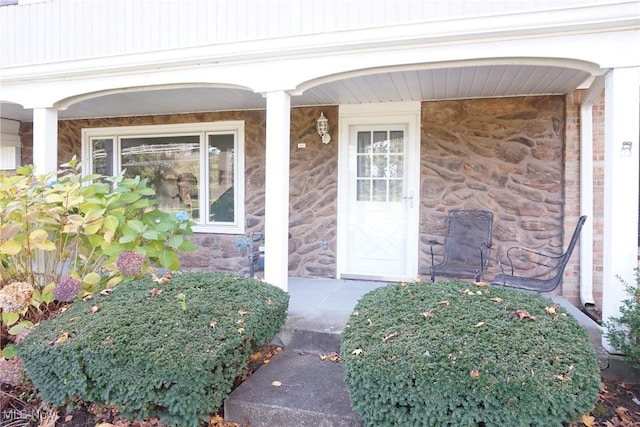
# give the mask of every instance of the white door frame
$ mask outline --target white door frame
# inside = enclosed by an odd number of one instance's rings
[[[406,276],[399,277],[359,276],[363,279],[378,280],[412,281],[416,278],[418,271],[420,191],[420,142],[421,136],[420,101],[410,102],[363,104],[348,104],[339,106],[339,137],[337,231],[337,255],[336,266],[338,279],[344,276],[353,277],[346,269],[347,252],[348,216],[349,197],[348,192],[350,146],[349,141],[351,126],[397,124],[406,124],[408,132],[406,136],[407,144],[406,157],[410,160],[407,165],[407,176],[405,193],[413,193],[413,208],[409,209],[407,218],[408,224],[407,245]]]

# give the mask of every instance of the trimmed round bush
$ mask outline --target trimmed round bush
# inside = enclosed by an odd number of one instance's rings
[[[116,405],[123,416],[130,418],[157,416],[165,423],[178,426],[198,426],[207,415],[216,413],[231,390],[235,379],[245,373],[246,362],[255,344],[261,344],[272,338],[285,322],[289,295],[280,289],[253,279],[218,273],[185,273],[174,275],[168,284],[160,284],[148,278],[122,284],[110,291],[103,291],[89,299],[74,302],[69,309],[50,320],[43,322],[18,345],[18,353],[24,362],[29,376],[47,403],[57,406],[79,399],[88,402]]]
[[[453,282],[393,284],[367,293],[358,303],[343,333],[341,345],[345,371],[345,379],[354,409],[368,426],[562,426],[593,409],[600,389],[599,365],[585,330],[570,316],[550,300],[535,294],[499,287],[479,288],[470,283]]]

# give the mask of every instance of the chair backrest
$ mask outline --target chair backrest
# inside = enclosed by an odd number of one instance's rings
[[[451,210],[448,215],[448,226],[445,244],[445,262],[449,261],[460,262],[479,266],[488,264],[489,260],[488,251],[492,244],[492,231],[493,215],[490,211],[474,210]]]
[[[569,260],[574,249],[580,234],[582,228],[588,216],[584,215],[579,218],[579,219],[570,242],[565,252],[562,256],[558,271],[554,277],[553,280],[559,281],[562,277],[565,268]]]

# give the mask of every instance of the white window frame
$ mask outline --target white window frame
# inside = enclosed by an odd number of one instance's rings
[[[198,135],[200,140],[200,165],[199,182],[207,184],[209,179],[207,166],[208,152],[207,148],[209,135],[222,134],[231,134],[235,135],[234,160],[234,221],[225,223],[208,222],[209,211],[202,212],[199,219],[193,227],[194,232],[205,233],[236,234],[245,234],[245,209],[244,202],[245,198],[244,157],[245,136],[244,132],[245,122],[241,121],[227,121],[181,124],[86,128],[82,129],[82,144],[83,174],[89,174],[93,172],[92,153],[92,141],[96,139],[112,139],[114,143],[114,160],[113,169],[115,175],[121,171],[121,142],[122,138],[139,137],[159,137],[181,135]],[[208,185],[198,185],[198,191],[202,206],[210,206]]]

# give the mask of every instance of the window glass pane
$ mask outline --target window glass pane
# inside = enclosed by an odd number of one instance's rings
[[[374,153],[384,153],[388,152],[389,142],[387,136],[387,131],[374,131],[373,134],[373,147]]]
[[[403,155],[390,155],[389,157],[388,176],[394,178],[403,177]]]
[[[387,201],[387,180],[374,179],[373,181],[372,196],[372,201]]]
[[[373,157],[372,173],[372,177],[385,177],[387,170],[387,156],[381,155],[377,155]]]
[[[403,141],[404,141],[404,131],[390,131],[390,143],[389,152],[394,153],[402,153],[404,145]]]
[[[187,211],[196,222],[199,218],[198,183],[200,164],[200,139],[198,135],[183,135],[179,136],[121,138],[121,155],[122,167],[127,177],[139,176],[148,180],[148,185],[156,191],[156,197],[160,202],[160,209],[168,212]]]
[[[371,177],[371,165],[370,156],[366,155],[357,155],[357,177]]]
[[[370,191],[371,186],[370,185],[370,180],[357,180],[357,200],[360,201],[369,201],[371,200]]]
[[[401,180],[391,179],[393,180],[389,180],[389,201],[393,201],[395,202],[402,201],[403,193],[403,181]]]
[[[357,152],[360,153],[369,153],[371,150],[371,136],[370,132],[358,132],[357,137]]]
[[[209,221],[222,222],[233,222],[235,217],[234,212],[235,201],[234,192],[234,154],[235,138],[233,134],[220,134],[218,135],[209,135],[208,140],[209,186],[209,201],[211,208],[209,215]]]
[[[91,153],[92,173],[99,174],[106,176],[114,176],[115,174],[113,169],[114,159],[114,141],[110,138],[105,139],[91,139]]]

